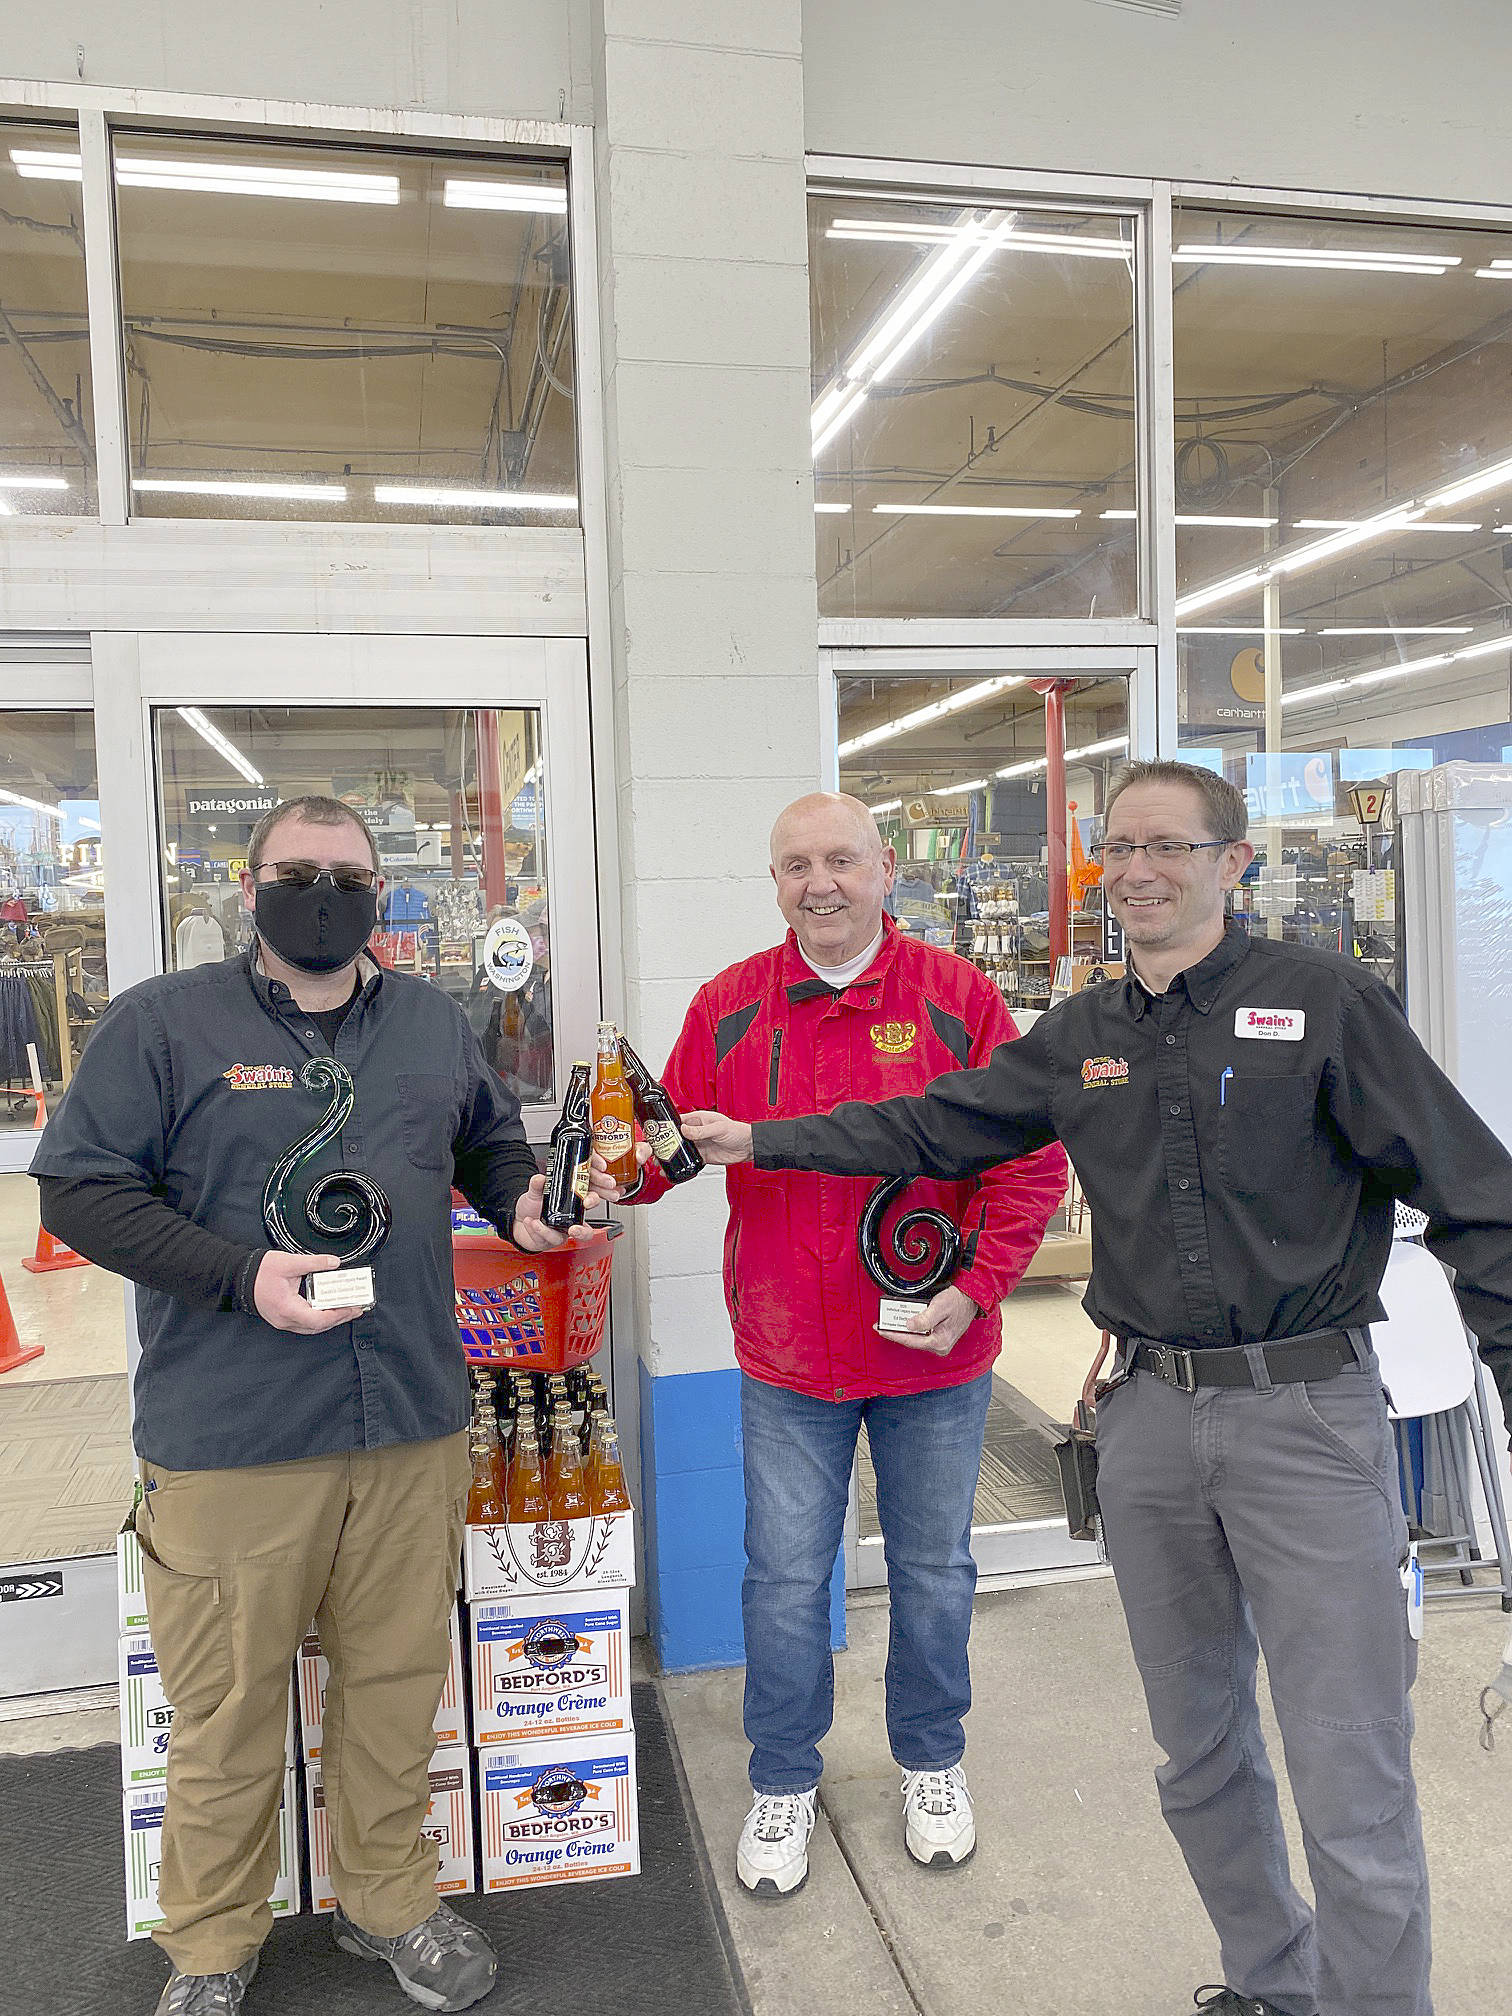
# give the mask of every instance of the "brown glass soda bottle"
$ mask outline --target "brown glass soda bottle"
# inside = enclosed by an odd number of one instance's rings
[[[666,1181],[678,1185],[697,1175],[705,1167],[703,1156],[684,1134],[678,1110],[662,1084],[653,1077],[623,1036],[619,1037],[625,1077],[631,1091],[636,1117]]]
[[[593,1144],[589,1111],[591,1066],[585,1061],[574,1062],[561,1114],[551,1137],[551,1152],[542,1207],[542,1220],[549,1228],[564,1232],[583,1221],[589,1193]]]

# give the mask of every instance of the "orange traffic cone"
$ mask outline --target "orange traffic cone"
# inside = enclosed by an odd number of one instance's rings
[[[43,1354],[44,1346],[25,1346],[21,1344],[2,1280],[0,1280],[0,1376]]]
[[[45,1097],[39,1089],[35,1094],[36,1111],[33,1131],[40,1131],[46,1126],[46,1114]]]
[[[26,1272],[39,1273],[92,1264],[86,1258],[64,1244],[39,1225],[35,1256],[23,1258],[21,1263]]]

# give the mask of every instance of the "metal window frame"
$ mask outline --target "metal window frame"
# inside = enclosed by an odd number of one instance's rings
[[[569,247],[574,293],[574,384],[580,384],[586,349],[577,314],[584,207],[577,199],[586,135],[590,187],[585,216],[591,227],[591,130],[565,123],[298,102],[87,86],[0,77],[0,118],[72,113],[79,123],[86,276],[100,523],[114,527],[130,522],[130,444],[125,379],[118,234],[110,155],[115,129],[254,141],[280,139],[400,147],[556,160],[567,170]],[[580,483],[585,438],[602,435],[598,406],[590,416],[580,395],[575,416]],[[327,521],[280,518],[279,527],[300,533],[336,531]],[[233,538],[242,520],[191,520],[225,529],[218,536]]]

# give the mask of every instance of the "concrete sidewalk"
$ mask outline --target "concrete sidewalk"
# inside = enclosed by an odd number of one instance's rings
[[[902,1848],[898,1779],[881,1724],[887,1612],[880,1597],[851,1602],[849,1652],[837,1658],[837,1701],[807,1888],[789,1902],[756,1904],[736,1884],[733,1849],[749,1800],[740,1722],[741,1672],[672,1677],[662,1684],[755,2016],[913,2016],[1190,2016],[1194,1987],[1221,1979],[1215,1944],[1181,1860],[1159,1817],[1152,1771],[1158,1759],[1111,1580],[1099,1578],[979,1597],[972,1646],[975,1693],[966,1760],[976,1802],[980,1847],[971,1865],[950,1874],[915,1869]],[[1417,1767],[1435,1896],[1435,1994],[1438,2016],[1485,2016],[1512,2006],[1512,1725],[1490,1756],[1478,1746],[1478,1695],[1498,1665],[1508,1623],[1493,1602],[1430,1605],[1417,1690]],[[1294,1816],[1287,1810],[1295,1874],[1307,1887]],[[1280,1744],[1268,1715],[1268,1742],[1279,1765]]]

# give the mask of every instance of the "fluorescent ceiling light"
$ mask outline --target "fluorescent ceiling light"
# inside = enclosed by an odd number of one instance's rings
[[[1473,533],[1485,529],[1480,522],[1417,521],[1407,528],[1415,532],[1431,532],[1457,534]],[[1368,521],[1352,520],[1300,518],[1293,521],[1294,529],[1319,530],[1353,530]]]
[[[1458,662],[1512,650],[1512,634],[1502,634],[1470,646],[1413,660],[1372,668],[1364,672],[1296,689],[1281,696],[1281,707],[1301,705],[1348,690],[1371,687]]]
[[[852,507],[845,503],[816,501],[814,505],[815,514],[844,514],[849,512]]]
[[[1405,636],[1428,635],[1470,635],[1473,626],[1426,626],[1331,626],[1321,629],[1318,634],[1325,636]]]
[[[290,499],[327,502],[344,502],[348,494],[345,485],[268,481],[245,479],[223,480],[176,478],[133,478],[132,489],[143,492],[200,495],[219,495],[252,498]]]
[[[1265,516],[1214,514],[1176,514],[1173,522],[1178,526],[1196,526],[1264,529],[1277,526],[1279,518]],[[1101,514],[1102,518],[1113,520],[1133,520],[1137,515],[1134,509],[1109,509]]]
[[[1016,213],[1009,211],[995,227],[983,229],[979,219],[967,219],[952,241],[941,244],[890,309],[886,310],[812,408],[812,452],[816,457],[864,401],[870,386],[886,379],[918,340],[989,259],[999,240],[1010,232]]]
[[[874,815],[882,814],[900,809],[902,804],[901,798],[896,798],[891,800],[880,802],[867,807]]]
[[[176,712],[196,733],[231,765],[249,784],[262,785],[265,781],[261,773],[255,769],[248,758],[215,727],[198,707],[178,707]]]
[[[1506,264],[1496,263],[1489,267],[1475,269],[1475,277],[1492,278],[1502,280],[1512,280],[1512,263]]]
[[[1108,739],[1064,751],[1064,760],[1068,762],[1116,751],[1127,748],[1129,737],[1125,735]],[[995,773],[998,778],[1005,779],[1027,774],[1048,767],[1048,756],[1041,756],[1025,762],[1000,769]]]
[[[1431,510],[1448,508],[1512,483],[1512,457],[1490,465],[1404,506],[1389,510],[1288,552],[1281,552],[1266,565],[1216,582],[1177,599],[1176,615],[1193,614],[1287,574],[1311,567],[1338,554],[1416,526]],[[1446,529],[1441,525],[1428,529]]]
[[[1043,507],[1007,507],[963,505],[905,504],[880,504],[872,507],[876,515],[908,515],[969,516],[1035,519],[1045,518],[1076,519],[1081,515],[1079,508]]]
[[[1458,255],[1323,248],[1289,248],[1237,243],[1205,245],[1187,243],[1177,247],[1172,256],[1174,264],[1224,264],[1323,269],[1328,270],[1440,275],[1463,262]]]
[[[1305,627],[1276,627],[1268,632],[1262,622],[1243,626],[1215,626],[1177,625],[1177,635],[1203,635],[1237,637],[1251,637],[1264,635],[1295,636],[1306,634]]]
[[[906,224],[887,219],[869,220],[836,218],[826,232],[829,239],[928,246],[955,242],[964,235],[981,241],[988,227],[920,223]],[[1119,239],[1013,229],[996,239],[995,250],[1053,253],[1126,261],[1132,257],[1132,242]]]
[[[55,491],[67,491],[70,486],[67,480],[61,476],[53,475],[14,473],[0,473],[0,489],[29,489]]]
[[[29,809],[61,822],[65,815],[60,807],[50,806],[27,796],[4,789],[0,789],[0,801]]]
[[[281,167],[269,163],[241,164],[216,160],[162,159],[117,155],[115,166],[118,185],[208,193],[235,194],[395,206],[400,202],[399,177],[391,174]],[[68,151],[11,149],[11,159],[21,177],[82,181],[80,154]]]
[[[911,732],[947,715],[981,703],[1022,684],[1022,677],[1010,676],[983,681],[898,717],[840,745],[837,754],[843,759],[886,740]]]
[[[947,797],[986,788],[989,780],[985,778],[980,778],[945,787],[941,787],[928,791],[923,795]]]
[[[373,494],[376,502],[384,504],[426,504],[442,508],[522,510],[576,512],[578,500],[575,494],[518,492],[477,487],[392,484],[375,484]]]
[[[445,207],[554,214],[565,215],[567,210],[567,191],[565,187],[543,183],[459,179],[447,177],[443,187],[443,203]]]

